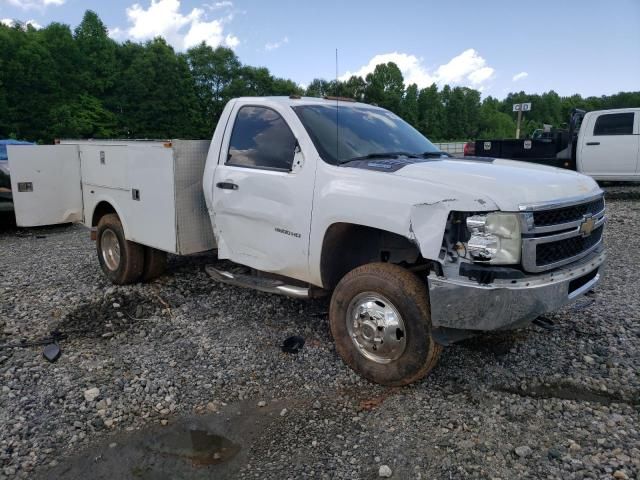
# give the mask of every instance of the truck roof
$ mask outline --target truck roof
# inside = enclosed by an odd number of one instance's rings
[[[358,102],[348,98],[332,97],[321,98],[317,97],[287,96],[264,96],[260,97],[239,97],[235,99],[237,101],[255,103],[273,103],[293,107],[303,105],[335,105],[338,101],[340,106],[352,106],[372,108],[381,108],[376,106],[364,103]]]
[[[610,109],[596,110],[590,111],[585,114],[585,116],[589,115],[589,116],[597,114],[610,113],[619,113],[636,112],[640,112],[640,107],[628,107],[626,108],[620,108]]]

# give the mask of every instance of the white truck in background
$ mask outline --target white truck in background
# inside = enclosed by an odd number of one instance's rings
[[[479,140],[467,143],[464,148],[464,156],[505,158],[544,165],[570,169],[590,176],[599,181],[640,181],[640,108],[623,108],[588,112],[578,109],[572,110],[569,121],[569,128],[552,131],[533,139]]]
[[[442,346],[481,331],[518,328],[590,291],[600,280],[605,259],[602,241],[606,219],[603,193],[593,179],[571,171],[505,160],[454,158],[442,152],[395,114],[378,107],[337,99],[289,97],[237,98],[226,104],[211,141],[67,141],[60,145],[9,148],[17,225],[27,226],[76,221],[92,229],[102,270],[116,284],[155,279],[163,271],[167,253],[188,254],[217,248],[218,257],[246,267],[245,274],[205,268],[218,281],[301,298],[331,294],[329,320],[338,353],[351,368],[372,381],[388,385],[404,385],[420,379],[434,367]]]
[[[576,148],[576,171],[586,174],[597,180],[608,181],[640,181],[640,108],[627,108],[621,109],[604,110],[587,112],[584,116],[579,130]]]

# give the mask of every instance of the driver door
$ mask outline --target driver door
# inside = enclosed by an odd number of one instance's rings
[[[215,214],[214,227],[219,248],[219,256],[256,269],[303,280],[308,279],[308,259],[309,237],[315,170],[312,164],[305,164],[303,153],[289,123],[295,121],[294,112],[280,112],[265,105],[235,105],[231,115],[232,128],[227,128],[213,182],[212,208]]]

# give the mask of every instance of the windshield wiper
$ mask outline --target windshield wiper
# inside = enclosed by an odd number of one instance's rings
[[[397,158],[401,156],[404,156],[412,158],[419,158],[423,154],[419,154],[407,152],[375,152],[362,156],[350,158],[345,160],[339,161],[338,166],[350,162],[360,160],[380,159],[391,158]]]
[[[419,155],[424,158],[428,158],[444,156],[448,156],[450,155],[446,152],[442,151],[429,151],[427,152],[423,152],[423,153]]]

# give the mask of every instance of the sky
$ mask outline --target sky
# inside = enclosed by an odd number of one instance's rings
[[[314,78],[334,79],[336,75],[336,48],[338,52],[338,77],[345,78],[352,74],[365,75],[379,63],[394,61],[403,73],[406,84],[415,83],[422,88],[434,83],[467,86],[481,90],[482,94],[502,98],[514,91],[537,93],[553,90],[564,96],[576,93],[587,96],[640,90],[640,0],[540,0],[532,1],[482,0],[393,0],[297,0],[0,0],[0,22],[10,23],[16,20],[30,23],[37,28],[56,21],[76,27],[87,9],[94,10],[108,27],[112,38],[118,41],[132,40],[142,42],[161,35],[179,52],[203,41],[214,47],[221,45],[232,48],[244,64],[265,66],[276,76],[289,78],[305,86]]]

